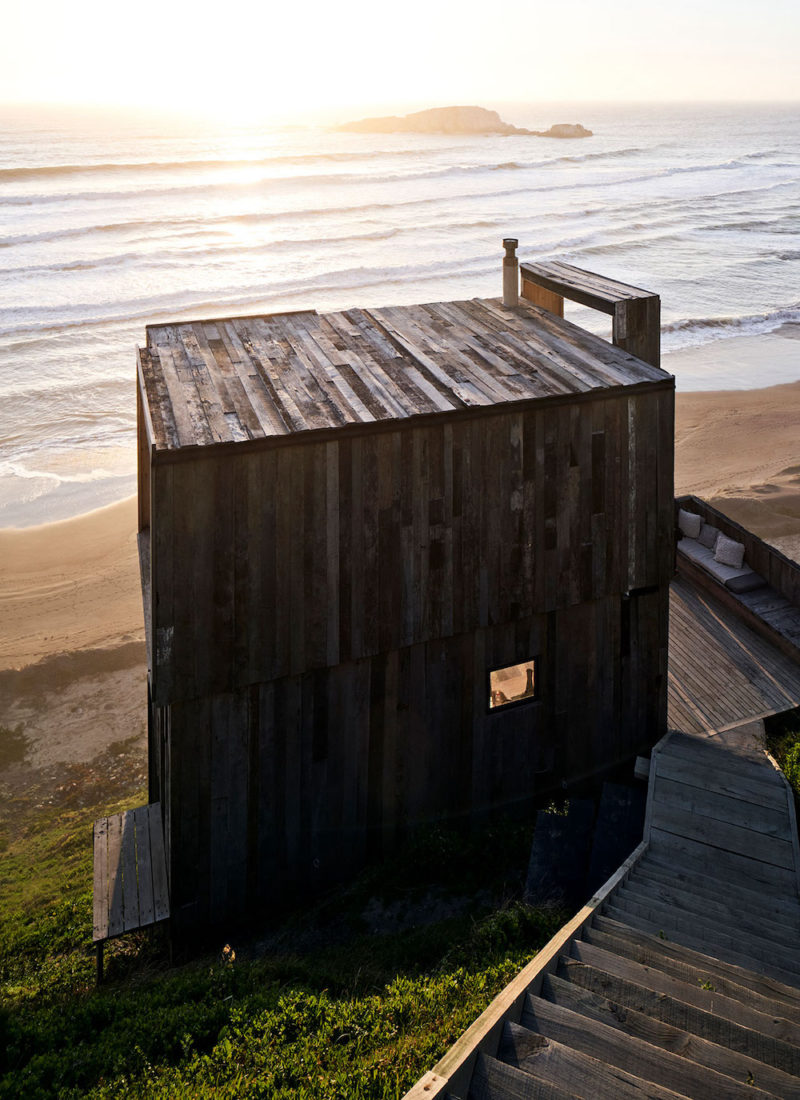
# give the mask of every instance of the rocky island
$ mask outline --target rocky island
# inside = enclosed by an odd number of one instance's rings
[[[343,124],[337,128],[341,131],[371,133],[416,132],[421,133],[521,135],[542,137],[575,138],[592,136],[592,132],[580,124],[562,123],[553,125],[547,131],[537,131],[516,127],[503,121],[497,112],[476,106],[454,106],[422,110],[402,116],[391,116],[363,119]]]

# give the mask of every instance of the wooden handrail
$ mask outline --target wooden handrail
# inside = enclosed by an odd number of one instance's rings
[[[520,265],[521,295],[535,305],[563,318],[563,303],[565,298],[612,316],[612,343],[656,367],[660,366],[660,297],[648,291],[557,261],[533,263],[524,262]]]
[[[466,1096],[478,1053],[496,1055],[504,1023],[519,1021],[526,996],[539,996],[545,974],[555,972],[560,956],[569,953],[569,944],[574,939],[580,939],[582,932],[615,889],[626,882],[634,868],[649,847],[644,839],[631,854],[570,921],[561,928],[556,934],[499,994],[447,1052],[434,1068],[423,1076],[404,1096],[402,1100],[444,1100],[445,1095]],[[658,750],[665,739],[661,740],[653,751]]]

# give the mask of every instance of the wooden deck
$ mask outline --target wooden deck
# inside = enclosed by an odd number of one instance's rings
[[[96,945],[98,980],[102,980],[104,942],[123,933],[150,926],[168,919],[170,914],[169,894],[160,803],[151,804],[99,819],[94,824],[93,941]]]
[[[670,609],[668,724],[670,728],[692,733],[723,730],[748,721],[784,711],[800,705],[800,666],[750,627],[709,592],[680,577],[672,582]]]
[[[762,722],[753,722],[719,734],[668,733],[653,752],[650,771],[644,841],[609,881],[510,984],[437,1065],[410,1090],[406,1099],[555,1100],[570,1096],[597,1100],[633,1097],[749,1097],[800,1098],[800,961],[796,949],[800,928],[800,861],[793,798],[784,778],[760,747]]]
[[[786,780],[763,749],[763,717],[800,703],[800,668],[705,591],[679,578],[672,584],[669,683],[669,731],[653,752],[649,770],[647,815],[642,843],[618,871],[497,998],[434,1068],[407,1093],[407,1100],[561,1100],[565,1097],[617,1100],[628,1097],[768,1097],[800,1100],[800,854],[793,796]]]

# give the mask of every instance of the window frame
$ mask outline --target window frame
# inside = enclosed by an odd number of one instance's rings
[[[494,666],[487,669],[485,681],[486,714],[491,715],[497,715],[508,711],[540,702],[540,680],[539,676],[540,660],[539,654],[513,663],[500,666]],[[533,672],[534,690],[532,695],[502,703],[497,706],[491,706],[491,700],[492,691],[491,680],[493,674],[509,668],[528,665],[533,664]]]

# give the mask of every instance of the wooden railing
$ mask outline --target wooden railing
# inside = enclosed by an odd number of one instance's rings
[[[563,303],[565,298],[612,316],[612,343],[655,367],[660,367],[660,297],[655,294],[558,261],[520,264],[521,295],[534,304],[563,318]]]
[[[444,1100],[445,1096],[462,1097],[467,1095],[476,1060],[480,1053],[494,1056],[497,1052],[504,1025],[508,1022],[519,1022],[526,997],[539,995],[545,975],[556,971],[561,956],[569,953],[569,945],[573,939],[580,939],[583,930],[617,888],[625,884],[647,849],[647,842],[643,840],[593,897],[559,931],[497,996],[488,1007],[456,1042],[433,1069],[424,1075],[405,1095],[403,1100]]]

